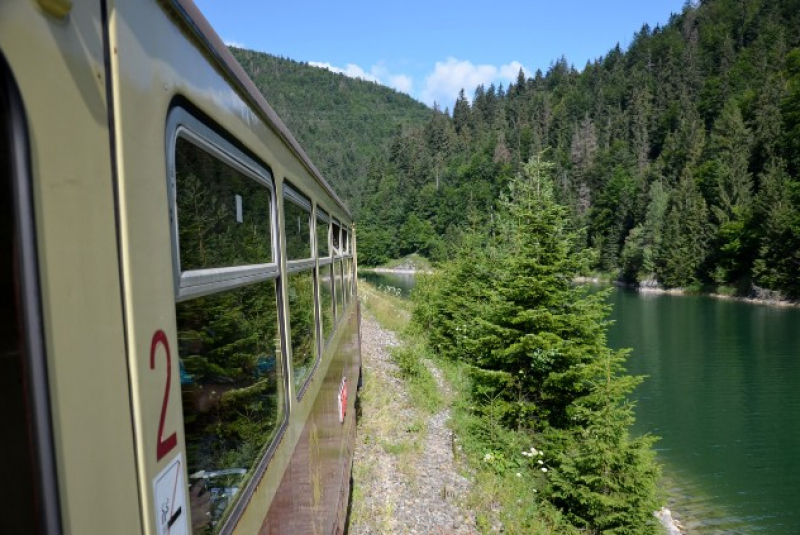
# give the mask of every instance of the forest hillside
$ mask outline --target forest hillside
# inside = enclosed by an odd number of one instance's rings
[[[305,63],[231,46],[231,52],[294,135],[322,173],[352,210],[357,213],[361,205],[361,196],[372,160],[384,154],[389,141],[396,135],[410,129],[420,127],[428,120],[432,112],[427,106],[396,90],[368,81],[353,78]]]
[[[465,88],[449,113],[436,109],[421,128],[405,128],[392,138],[387,152],[374,161],[361,194],[359,255],[362,264],[377,264],[415,251],[439,260],[453,255],[450,248],[465,227],[491,226],[501,192],[529,158],[539,154],[553,165],[557,200],[567,207],[574,228],[582,232],[581,247],[592,251],[594,268],[632,282],[677,287],[713,287],[733,293],[773,292],[796,299],[800,291],[800,0],[708,0],[688,3],[663,26],[643,26],[634,35],[627,50],[618,46],[578,70],[564,58],[554,60],[547,72],[521,73],[510,86]]]

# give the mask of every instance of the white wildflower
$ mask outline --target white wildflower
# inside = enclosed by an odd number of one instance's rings
[[[521,478],[522,477],[521,473],[517,472],[516,475],[516,476]]]
[[[537,462],[539,465],[543,465],[544,464],[542,460],[538,460]]]
[[[546,467],[542,467],[541,470],[542,472],[546,473],[548,471]]]

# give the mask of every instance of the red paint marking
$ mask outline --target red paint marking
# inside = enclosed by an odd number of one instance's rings
[[[155,356],[158,345],[163,345],[165,352],[167,363],[167,377],[160,416],[157,447],[156,453],[158,462],[177,446],[177,436],[174,431],[165,441],[163,438],[164,428],[167,409],[169,401],[169,396],[171,380],[171,357],[169,345],[167,337],[163,330],[159,330],[154,333],[151,344],[150,357],[150,366],[151,370],[155,370]]]
[[[343,377],[341,382],[338,397],[340,414],[339,412],[340,423],[344,423],[345,418],[347,410],[348,390],[347,382],[346,377]]]

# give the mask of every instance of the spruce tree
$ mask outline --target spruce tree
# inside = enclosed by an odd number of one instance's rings
[[[465,361],[473,367],[474,410],[525,434],[548,450],[546,499],[576,526],[589,532],[653,533],[656,528],[652,513],[656,509],[655,486],[659,471],[653,459],[651,437],[632,439],[627,431],[634,417],[627,396],[640,379],[624,375],[623,365],[628,353],[608,349],[605,332],[608,309],[604,293],[592,293],[572,283],[573,276],[587,265],[588,255],[576,252],[577,233],[570,227],[567,210],[556,202],[551,175],[553,165],[536,158],[524,165],[522,174],[512,179],[500,204],[496,230],[471,233],[458,259],[446,265],[435,289],[427,288],[424,305],[417,308],[416,321],[429,332],[432,343],[444,355]]]

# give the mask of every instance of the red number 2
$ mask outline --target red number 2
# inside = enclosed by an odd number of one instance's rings
[[[166,414],[168,405],[171,380],[171,357],[169,345],[167,337],[163,330],[158,330],[153,336],[151,344],[150,355],[150,366],[151,370],[155,370],[155,360],[156,350],[159,344],[163,345],[165,351],[167,364],[166,368],[167,372],[167,379],[163,399],[158,430],[157,455],[157,461],[159,461],[177,446],[177,437],[174,431],[165,441],[163,437]]]

